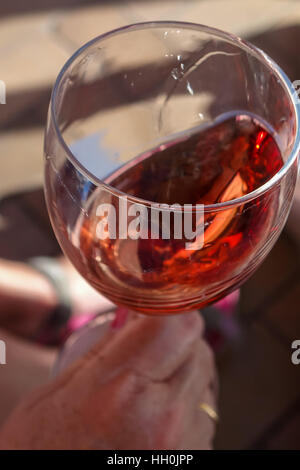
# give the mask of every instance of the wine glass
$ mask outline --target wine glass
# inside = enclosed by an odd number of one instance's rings
[[[127,26],[97,37],[78,50],[68,61],[59,74],[52,93],[45,137],[45,191],[47,204],[54,231],[65,254],[84,278],[97,290],[118,305],[140,313],[155,315],[174,314],[201,308],[220,299],[241,285],[261,263],[276,241],[287,219],[296,183],[299,146],[298,108],[293,99],[294,90],[288,79],[278,66],[263,52],[237,37],[219,30],[196,24],[176,22],[152,22]],[[57,369],[62,368],[88,347],[80,345],[81,332],[68,341]],[[84,330],[94,343],[108,327],[115,314],[111,313],[97,319]],[[182,228],[182,223],[189,218],[191,225],[188,235]]]

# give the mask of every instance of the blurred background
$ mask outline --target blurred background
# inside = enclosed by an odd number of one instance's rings
[[[43,133],[52,85],[62,65],[79,46],[101,33],[129,23],[153,20],[176,20],[197,22],[229,31],[249,40],[269,54],[283,69],[292,81],[300,79],[300,2],[295,0],[121,0],[11,0],[0,4],[0,78],[7,86],[6,105],[0,105],[0,257],[12,260],[23,260],[36,255],[56,256],[59,250],[48,221],[42,193],[43,175]],[[220,420],[215,445],[221,449],[300,449],[300,367],[291,364],[291,344],[294,339],[300,339],[300,257],[298,248],[300,244],[300,195],[297,196],[288,225],[272,252],[256,274],[243,286],[238,311],[238,334],[217,348],[217,360],[220,377]]]

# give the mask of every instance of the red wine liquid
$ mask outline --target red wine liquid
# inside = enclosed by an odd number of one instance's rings
[[[84,260],[83,273],[95,287],[116,302],[146,313],[172,313],[205,305],[220,298],[239,284],[253,269],[259,253],[263,252],[267,237],[274,228],[274,223],[278,202],[278,193],[275,189],[250,202],[221,211],[205,211],[204,247],[196,250],[185,250],[185,240],[144,239],[134,240],[107,239],[101,241],[96,235],[96,225],[100,219],[96,216],[96,208],[101,200],[103,191],[98,195],[96,189],[89,204],[89,217],[78,224],[81,256]],[[283,160],[275,140],[265,127],[250,115],[236,115],[205,129],[179,137],[138,158],[113,174],[106,180],[112,186],[128,194],[153,202],[172,204],[215,204],[235,199],[255,190],[269,180],[283,166]]]

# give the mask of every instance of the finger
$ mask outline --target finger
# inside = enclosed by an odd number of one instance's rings
[[[217,411],[216,400],[216,394],[214,388],[214,384],[216,380],[216,372],[212,350],[203,340],[194,351],[193,359],[189,362],[193,365],[190,375],[185,378],[186,382],[186,386],[181,388],[181,395],[180,402],[185,404],[183,424],[184,430],[182,447],[189,449],[208,449],[212,448],[214,435],[217,422],[203,409],[203,404],[210,406],[212,410]]]
[[[215,400],[212,388],[215,378],[215,370],[212,351],[206,343],[200,338],[182,366],[177,369],[171,378],[160,386],[158,400],[154,400],[154,403],[158,402],[160,405],[158,413],[154,416],[155,407],[147,405],[152,403],[154,390],[153,386],[149,388],[148,393],[143,394],[139,402],[142,402],[143,408],[151,408],[153,420],[157,419],[158,424],[156,429],[158,430],[156,447],[161,448],[172,448],[187,449],[200,448],[202,449],[211,448],[215,425],[214,421],[200,408],[200,403],[207,403],[215,409]]]
[[[213,352],[209,346],[205,343],[201,349],[199,347],[197,354],[197,358],[198,360],[195,368],[198,372],[198,378],[196,374],[189,393],[191,406],[190,411],[195,422],[194,429],[196,431],[190,439],[191,445],[194,445],[198,449],[211,449],[213,446],[213,439],[217,423],[216,419],[208,414],[206,406],[211,407],[217,414],[217,393],[216,388],[217,376]],[[191,426],[191,425],[187,427],[187,433]]]
[[[180,367],[174,372],[173,376],[169,379],[168,383],[170,387],[170,392],[174,398],[178,398],[182,395],[184,403],[188,395],[190,402],[195,394],[195,400],[199,399],[206,389],[210,388],[215,395],[216,371],[213,352],[204,339],[199,338],[193,349],[191,349],[190,353]]]
[[[202,401],[198,402],[197,406],[194,412],[195,423],[193,436],[191,436],[190,443],[194,448],[202,450],[211,449],[213,448],[213,439],[216,431],[217,421],[210,416],[201,406],[203,402],[204,403],[210,406],[212,410],[217,411],[217,407],[215,398],[210,388],[207,388],[203,396]]]
[[[191,313],[169,317],[139,317],[133,318],[120,330],[111,337],[111,341],[107,342],[104,349],[99,345],[94,351],[96,358],[101,361],[102,366],[106,365],[111,370],[117,371],[121,367],[134,370],[136,372],[148,377],[152,380],[165,380],[172,375],[177,368],[184,362],[194,345],[199,339],[203,332],[203,321],[198,312]]]

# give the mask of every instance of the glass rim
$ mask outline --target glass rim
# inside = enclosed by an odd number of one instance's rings
[[[112,194],[120,198],[126,198],[128,201],[148,207],[161,205],[165,204],[162,202],[158,203],[127,194],[105,182],[97,177],[80,163],[69,147],[62,135],[56,117],[55,105],[61,83],[65,74],[76,59],[95,44],[104,39],[128,32],[152,28],[159,28],[163,27],[168,28],[175,27],[203,32],[225,40],[239,46],[265,64],[270,71],[277,76],[290,99],[294,111],[296,131],[294,138],[293,146],[286,161],[279,171],[274,175],[265,183],[254,190],[238,198],[223,202],[211,204],[200,204],[200,212],[215,212],[239,206],[253,200],[272,189],[286,174],[295,161],[300,151],[300,112],[292,96],[295,91],[289,79],[285,73],[265,52],[238,36],[213,27],[191,22],[171,21],[147,21],[127,25],[111,30],[100,35],[87,42],[74,52],[61,69],[56,79],[52,92],[50,102],[50,118],[53,124],[58,140],[64,151],[69,161],[89,180],[98,187],[102,187]],[[197,212],[197,205],[193,205],[193,210]],[[185,208],[182,207],[175,210],[180,211]],[[171,206],[169,210],[173,210]]]

